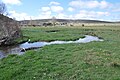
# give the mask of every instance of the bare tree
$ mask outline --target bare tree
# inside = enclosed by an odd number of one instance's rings
[[[8,17],[9,16],[5,16],[7,12],[6,9],[6,5],[4,3],[0,2],[0,45],[3,44],[8,44],[12,43],[13,40],[21,36],[21,30],[19,26],[19,25],[16,20],[13,19]]]
[[[6,11],[6,5],[2,2],[0,2],[0,14],[4,14]]]

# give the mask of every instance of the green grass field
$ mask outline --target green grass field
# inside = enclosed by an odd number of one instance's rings
[[[120,80],[120,26],[98,26],[78,27],[65,27],[61,26],[63,27],[30,27],[22,28],[23,34],[23,36],[28,38],[31,39],[31,42],[40,41],[44,41],[65,40],[75,40],[85,36],[83,35],[92,35],[97,36],[104,39],[104,41],[102,42],[93,42],[82,44],[66,44],[52,45],[46,46],[37,50],[38,51],[32,50],[28,51],[23,55],[19,56],[15,55],[10,55],[6,58],[0,60],[0,80]]]

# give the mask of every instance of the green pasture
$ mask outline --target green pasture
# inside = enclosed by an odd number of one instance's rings
[[[95,42],[75,44],[69,44],[49,45],[44,47],[37,50],[31,50],[20,56],[16,55],[10,55],[7,57],[0,60],[0,80],[120,80],[120,26],[116,26],[112,25],[114,26],[90,26],[80,27],[82,26],[74,27],[76,26],[70,27],[65,26],[55,27],[26,27],[22,28],[23,36],[24,37],[15,41],[20,42],[21,42],[26,38],[31,40],[31,42],[42,41],[49,41],[62,40],[67,41],[72,40],[76,40],[85,36],[83,35],[90,35],[97,36],[105,40],[102,42]]]

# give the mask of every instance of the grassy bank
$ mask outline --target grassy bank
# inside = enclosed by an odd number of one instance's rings
[[[65,40],[75,40],[81,37],[84,37],[85,34],[94,35],[102,38],[106,41],[100,42],[92,42],[84,44],[69,44],[51,45],[43,47],[36,51],[32,50],[31,51],[27,51],[24,55],[19,56],[15,55],[11,55],[6,58],[0,60],[0,80],[119,80],[120,78],[120,27],[118,26],[96,26],[98,27],[92,26],[88,26],[90,27],[52,27],[40,28],[36,27],[24,28],[22,29],[23,33],[23,35],[30,38],[31,42],[38,41],[44,41]]]

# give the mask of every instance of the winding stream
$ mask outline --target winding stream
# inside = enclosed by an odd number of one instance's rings
[[[80,38],[79,40],[73,41],[59,41],[45,42],[38,42],[30,43],[26,42],[16,46],[10,46],[3,48],[1,48],[0,53],[0,58],[6,57],[8,54],[18,54],[19,55],[24,54],[24,53],[26,50],[35,49],[46,46],[47,45],[60,44],[76,43],[86,43],[94,41],[103,41],[103,39],[99,39],[98,37],[87,35],[85,35],[85,38]]]

